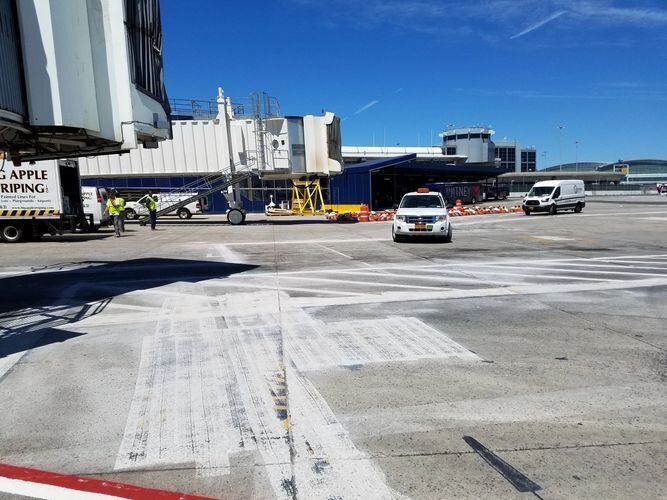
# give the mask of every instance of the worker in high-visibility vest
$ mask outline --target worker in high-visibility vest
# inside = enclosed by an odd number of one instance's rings
[[[153,195],[152,191],[148,191],[146,202],[146,206],[149,212],[150,223],[151,225],[151,230],[156,230],[156,221],[157,217],[156,212],[156,201]]]
[[[116,237],[120,237],[121,228],[120,213],[120,203],[118,200],[114,191],[112,191],[109,195],[106,206],[105,213],[108,213],[112,219]]]
[[[119,216],[120,228],[121,232],[125,232],[125,228],[124,224],[125,218],[125,210],[126,210],[124,198],[120,197],[116,191],[116,199],[118,200],[119,204],[118,209],[119,207]]]

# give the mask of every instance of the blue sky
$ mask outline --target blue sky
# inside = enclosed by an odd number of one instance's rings
[[[490,124],[496,132],[495,139],[515,139],[538,148],[540,167],[562,162],[575,162],[577,145],[579,161],[612,161],[639,158],[667,158],[667,0],[489,0],[447,1],[423,0],[277,0],[273,1],[161,0],[167,87],[170,98],[214,97],[220,85],[230,97],[247,97],[253,90],[265,91],[278,98],[284,115],[318,114],[323,108],[342,116],[344,145],[426,145],[439,143],[438,133],[448,124],[459,126]],[[565,125],[560,145],[559,125]]]

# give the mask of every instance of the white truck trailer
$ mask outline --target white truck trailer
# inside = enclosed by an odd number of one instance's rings
[[[0,237],[4,242],[12,243],[39,238],[45,234],[61,234],[65,231],[73,231],[93,226],[92,214],[84,214],[78,163],[70,160],[49,160],[16,166],[11,162],[0,158]]]

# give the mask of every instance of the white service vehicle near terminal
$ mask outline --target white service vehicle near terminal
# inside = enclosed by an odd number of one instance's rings
[[[149,216],[149,212],[146,203],[147,195],[145,195],[137,201],[126,202],[125,218],[129,220],[133,220],[139,217]],[[166,195],[156,194],[153,197],[156,202],[156,211],[158,212],[178,202],[192,197],[192,193],[179,193],[173,192]],[[202,213],[202,209],[201,200],[196,200],[165,215],[176,215],[182,219],[187,219],[191,218],[193,214],[197,214]]]
[[[0,159],[0,240],[9,243],[15,243],[27,240],[36,240],[48,233],[53,235],[80,230],[89,230],[94,224],[93,214],[85,214],[80,183],[78,163],[74,160],[49,160],[25,164],[18,166],[11,162]]]
[[[92,215],[93,219],[93,224],[88,228],[92,231],[96,231],[103,226],[109,226],[111,223],[111,216],[106,211],[106,205],[108,198],[108,194],[106,188],[103,187],[81,186],[84,215]]]
[[[413,237],[437,237],[446,242],[452,242],[452,229],[448,212],[444,198],[439,192],[430,191],[426,188],[420,188],[415,192],[411,192],[404,195],[401,201],[392,225],[392,237],[395,242],[400,242]]]
[[[536,182],[524,198],[522,206],[525,215],[529,215],[534,212],[548,212],[553,215],[562,210],[572,210],[576,213],[580,213],[586,204],[584,182],[581,180],[552,180]]]

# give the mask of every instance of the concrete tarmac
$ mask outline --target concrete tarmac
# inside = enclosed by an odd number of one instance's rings
[[[523,498],[662,498],[667,490],[667,199],[655,196],[590,199],[582,214],[473,216],[454,219],[454,241],[450,244],[428,241],[392,243],[390,222],[335,224],[317,218],[251,216],[246,226],[231,227],[219,216],[195,216],[192,220],[160,219],[157,232],[128,222],[122,239],[103,229],[98,234],[46,237],[40,242],[0,246],[0,463],[226,499]],[[19,498],[5,491],[0,480],[0,498]]]

